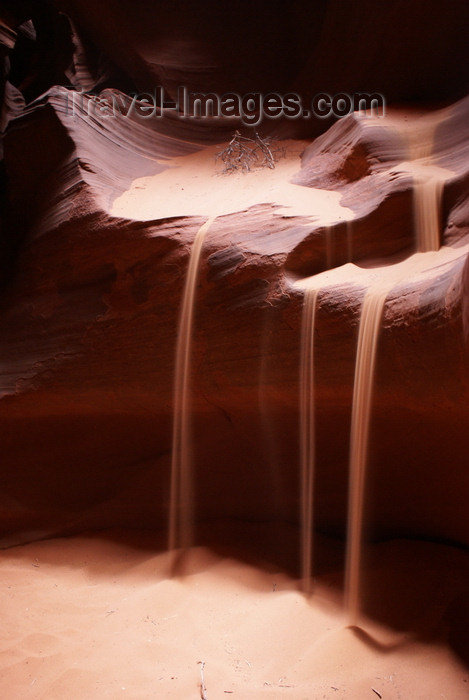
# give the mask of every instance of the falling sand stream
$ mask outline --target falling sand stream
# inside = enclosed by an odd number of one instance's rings
[[[313,583],[314,534],[314,488],[316,451],[315,446],[315,399],[314,376],[314,331],[318,294],[320,287],[313,286],[305,288],[302,318],[300,361],[300,517],[301,521],[300,534],[301,570],[302,587],[305,594],[312,593]],[[333,267],[335,239],[334,224],[330,224],[325,227],[326,268],[330,271]],[[349,219],[346,224],[347,258],[351,261],[352,249],[352,223]],[[320,274],[317,279],[322,279]]]
[[[385,300],[395,281],[391,281],[388,286],[379,289],[371,287],[365,295],[361,312],[355,370],[351,426],[349,476],[349,489],[346,566],[346,604],[350,625],[355,625],[358,619],[362,549],[364,508],[365,478],[371,411],[373,380],[376,361],[378,336]]]
[[[314,329],[318,291],[344,282],[357,283],[366,289],[363,297],[357,347],[352,404],[350,443],[345,591],[346,609],[350,625],[356,625],[360,615],[360,600],[367,457],[369,441],[374,379],[380,326],[387,296],[395,286],[415,273],[419,274],[424,270],[440,247],[440,233],[441,203],[444,182],[452,174],[431,162],[435,128],[443,115],[436,115],[422,125],[406,127],[410,159],[396,168],[405,174],[410,173],[413,178],[414,225],[416,253],[400,263],[367,269],[348,264],[321,273],[298,283],[305,289],[302,319],[300,373],[300,465],[301,575],[304,593],[310,593],[312,588],[314,541],[315,405],[314,368]],[[325,228],[327,268],[332,268],[333,231],[331,225]],[[352,252],[352,223],[347,221],[347,253],[350,261]]]
[[[198,230],[192,247],[182,300],[177,339],[175,368],[173,434],[172,449],[170,505],[169,528],[169,550],[189,548],[193,542],[193,478],[191,458],[190,399],[190,380],[193,315],[195,290],[201,252],[205,237],[215,217],[210,217]]]
[[[413,204],[414,214],[414,225],[417,249],[420,253],[439,249],[440,243],[440,231],[441,205],[444,181],[448,177],[446,172],[432,165],[432,155],[436,128],[439,121],[434,119],[428,122],[423,129],[411,131],[408,136],[409,144],[409,154],[411,163],[420,163],[423,167],[415,169],[414,176]]]
[[[165,217],[206,216],[210,217],[197,233],[192,249],[184,289],[177,338],[174,389],[174,405],[168,543],[170,550],[186,549],[192,545],[194,516],[193,471],[191,457],[190,374],[194,297],[201,251],[206,233],[216,217],[245,210],[260,203],[272,203],[276,207],[275,216],[308,216],[315,211],[315,217],[336,220],[353,218],[353,212],[340,204],[341,193],[300,186],[290,182],[300,167],[299,155],[309,142],[283,142],[287,155],[272,170],[260,169],[247,173],[237,173],[226,177],[217,172],[214,159],[221,146],[212,146],[188,155],[162,161],[163,170],[155,175],[135,180],[130,190],[114,201],[112,211],[114,215],[146,220]]]
[[[304,593],[310,594],[312,586],[313,536],[313,514],[315,447],[314,409],[315,405],[314,388],[314,329],[318,289],[305,289],[302,321],[300,367],[300,430],[301,494],[300,498],[301,508],[301,573]]]
[[[380,325],[386,298],[391,290],[401,279],[405,265],[394,265],[383,268],[383,277],[368,289],[364,297],[361,313],[355,368],[350,441],[349,482],[345,592],[346,607],[350,625],[357,625],[360,613],[360,591],[362,564],[365,489],[373,388]],[[432,122],[421,131],[417,129],[410,134],[410,158],[423,162],[415,162],[414,187],[414,227],[417,253],[425,253],[438,250],[440,245],[440,215],[443,186],[447,173],[437,168],[432,169],[431,158],[436,123]],[[411,172],[414,163],[410,162]]]

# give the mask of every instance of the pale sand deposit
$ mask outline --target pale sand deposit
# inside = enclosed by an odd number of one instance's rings
[[[370,700],[382,696],[383,700],[461,700],[469,696],[469,674],[460,656],[468,651],[463,642],[464,628],[450,627],[452,607],[468,612],[467,554],[452,548],[428,543],[392,542],[376,546],[369,556],[366,580],[371,601],[392,618],[401,632],[366,621],[364,627],[370,638],[346,627],[341,606],[340,572],[332,571],[316,583],[314,596],[309,599],[298,590],[299,583],[273,567],[247,565],[231,557],[216,555],[204,547],[190,550],[185,559],[185,576],[168,580],[169,555],[156,553],[148,548],[153,536],[147,535],[136,541],[142,549],[93,537],[51,540],[2,551],[0,559],[3,608],[0,636],[0,673],[2,697],[8,700],[101,700],[105,698],[135,700],[198,700],[201,696],[199,662],[205,662],[204,675],[207,699],[274,700]]]
[[[286,157],[279,160],[273,169],[265,167],[242,173],[223,174],[223,163],[214,157],[226,144],[206,148],[190,155],[161,161],[167,168],[155,176],[136,179],[129,190],[114,201],[111,212],[114,216],[132,218],[143,221],[174,216],[199,215],[213,217],[244,210],[257,204],[272,203],[278,207],[277,213],[288,216],[299,215],[306,216],[329,223],[352,219],[354,215],[351,210],[340,205],[341,193],[305,187],[288,182],[300,169],[300,155],[309,142],[283,141],[278,143],[285,148]]]

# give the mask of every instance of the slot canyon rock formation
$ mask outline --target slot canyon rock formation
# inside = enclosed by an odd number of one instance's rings
[[[109,100],[162,86],[171,98],[179,86],[206,92],[297,92],[306,101],[319,92],[379,91],[409,125],[438,107],[446,114],[433,133],[433,165],[448,172],[442,195],[441,244],[457,252],[448,260],[437,257],[424,275],[401,280],[389,293],[380,334],[373,400],[367,492],[367,534],[373,538],[404,535],[469,544],[469,369],[468,364],[469,298],[469,111],[466,45],[469,8],[459,2],[445,2],[443,22],[438,2],[388,3],[293,2],[267,12],[262,4],[188,3],[58,0],[51,2],[6,2],[1,19],[3,166],[0,338],[2,453],[0,465],[0,541],[4,546],[50,535],[110,527],[165,528],[168,520],[176,338],[181,299],[193,238],[212,211],[187,212],[180,189],[181,208],[147,215],[116,213],[116,205],[138,178],[164,177],[176,159],[199,157],[214,169],[205,189],[231,176],[221,174],[211,146],[228,141],[236,127],[221,120],[185,119],[171,113],[164,119],[143,120],[134,114],[110,118],[93,107],[93,96],[72,100],[82,90]],[[414,178],[399,165],[409,159],[405,131],[352,115],[339,120],[271,120],[264,128],[293,148],[294,139],[303,139],[292,183],[330,191],[349,216],[326,223],[317,216],[290,212],[268,199],[217,215],[206,236],[196,291],[192,362],[192,435],[197,523],[221,520],[298,522],[299,355],[303,293],[297,280],[352,262],[362,270],[403,259],[414,251]],[[346,517],[351,406],[358,325],[364,285],[347,280],[319,291],[315,356],[317,436],[316,525],[321,532],[343,536]]]

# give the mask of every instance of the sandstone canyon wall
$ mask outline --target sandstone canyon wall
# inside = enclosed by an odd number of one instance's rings
[[[179,310],[192,241],[207,216],[178,213],[150,218],[116,216],[112,207],[137,178],[162,174],[172,159],[227,140],[234,128],[220,120],[108,118],[88,108],[91,96],[70,112],[71,93],[81,89],[111,97],[163,86],[170,97],[180,84],[202,91],[294,91],[308,99],[317,92],[380,91],[392,106],[448,109],[434,133],[433,164],[450,173],[443,186],[441,244],[461,253],[434,264],[424,276],[402,280],[390,293],[383,318],[375,380],[367,506],[369,536],[407,535],[469,543],[469,440],[469,269],[465,247],[469,242],[469,113],[466,44],[469,8],[459,2],[435,3],[373,3],[295,2],[266,10],[263,4],[178,3],[58,0],[54,3],[4,3],[0,38],[3,64],[2,281],[0,300],[0,421],[3,435],[0,465],[0,542],[5,545],[52,534],[110,527],[166,528],[169,501],[175,352]],[[351,261],[363,269],[400,260],[414,250],[414,178],[398,165],[408,157],[402,133],[349,116],[336,122],[299,120],[267,123],[265,128],[282,137],[308,139],[293,182],[306,188],[321,188],[337,193],[352,222],[334,221],[329,228],[307,215],[287,215],[274,203],[262,201],[245,209],[219,215],[211,225],[202,253],[194,315],[192,404],[196,521],[235,520],[297,522],[299,481],[299,359],[303,292],[297,281]],[[342,536],[346,519],[349,442],[355,351],[364,286],[346,281],[319,291],[316,324],[317,529]],[[333,248],[326,250],[332,230]]]

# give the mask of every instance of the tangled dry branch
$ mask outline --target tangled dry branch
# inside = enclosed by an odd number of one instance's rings
[[[269,137],[261,137],[257,131],[253,137],[243,136],[237,129],[233,137],[226,148],[216,154],[216,159],[222,160],[224,164],[224,168],[223,173],[232,173],[237,171],[248,172],[255,168],[260,168],[267,167],[273,169],[276,163],[280,158],[285,157],[285,149],[279,146]]]

